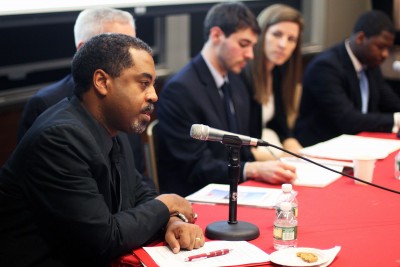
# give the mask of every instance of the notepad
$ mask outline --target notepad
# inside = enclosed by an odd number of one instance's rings
[[[248,264],[252,264],[252,266],[256,266],[260,264],[264,264],[269,261],[269,254],[268,254],[256,246],[246,241],[210,241],[205,243],[203,247],[190,251],[183,250],[175,255],[168,246],[142,247],[150,256],[155,263],[160,267],[188,267],[186,266],[195,267],[224,266],[238,266]],[[217,250],[219,249],[232,249],[228,254],[221,256],[209,258],[197,261],[185,262],[185,258],[190,256]],[[139,258],[141,258],[139,254]]]
[[[260,207],[265,208],[273,208],[281,191],[281,189],[266,188],[262,187],[244,186],[238,185],[238,194],[237,201],[238,205],[243,205]],[[212,184],[214,183],[208,185],[196,192],[186,197],[186,199],[192,202],[214,203],[221,204],[229,204],[229,193],[230,187],[226,184]]]
[[[343,165],[339,164],[335,165],[326,164],[318,162],[331,170],[329,170],[319,166],[303,160],[291,157],[292,158],[281,158],[282,161],[287,163],[296,167],[296,171],[297,177],[293,184],[299,186],[320,187],[324,187],[330,184],[342,176],[339,172],[343,172]],[[332,169],[337,172],[331,171]]]
[[[342,135],[324,142],[322,142],[312,146],[304,148],[299,152],[306,156],[351,161],[355,158],[361,155],[364,156],[373,157],[376,159],[384,159],[391,153],[399,149],[400,149],[400,140],[396,140],[350,135]]]

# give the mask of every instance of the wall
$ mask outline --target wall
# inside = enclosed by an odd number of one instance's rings
[[[322,50],[332,45],[345,39],[351,32],[356,20],[361,13],[371,9],[371,4],[370,0],[303,0],[303,13],[305,16],[306,25],[305,34],[310,43],[320,45]]]

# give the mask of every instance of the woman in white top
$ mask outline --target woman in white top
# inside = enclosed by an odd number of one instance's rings
[[[303,20],[300,12],[293,8],[282,4],[276,4],[268,7],[261,12],[257,19],[262,31],[257,43],[254,48],[254,59],[246,67],[242,74],[247,84],[252,97],[251,133],[253,137],[261,138],[270,143],[296,153],[302,148],[299,142],[294,138],[291,130],[297,111],[297,105],[300,92],[301,66],[301,34],[303,27]],[[265,160],[272,159],[285,155],[279,150],[271,148],[260,147],[252,150],[256,160]]]

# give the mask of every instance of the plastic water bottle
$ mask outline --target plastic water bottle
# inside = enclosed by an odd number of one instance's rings
[[[399,153],[395,156],[394,163],[394,171],[395,169],[394,175],[396,179],[400,180],[400,152],[397,152]]]
[[[297,196],[297,192],[292,189],[292,184],[282,184],[282,191],[278,198],[276,203],[275,206],[276,211],[276,215],[278,215],[280,210],[280,204],[283,202],[290,202],[292,207],[293,213],[297,219],[298,215],[298,201],[296,197]]]
[[[296,247],[297,245],[297,228],[298,222],[292,211],[292,206],[290,202],[282,202],[280,205],[280,211],[278,215],[274,220],[273,237],[273,242],[274,248],[278,250],[283,248]]]

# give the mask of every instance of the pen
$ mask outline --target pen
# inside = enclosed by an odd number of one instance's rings
[[[275,159],[275,160],[282,161],[280,157],[279,157],[274,153],[270,147],[266,146],[266,147],[269,152]]]
[[[204,253],[196,255],[190,256],[184,259],[186,263],[187,262],[197,260],[205,259],[213,257],[225,255],[229,253],[232,249],[220,249],[220,250]]]

